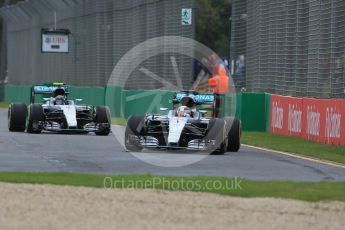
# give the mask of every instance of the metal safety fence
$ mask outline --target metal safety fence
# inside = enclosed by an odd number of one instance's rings
[[[345,1],[340,0],[247,0],[234,0],[232,10],[232,49],[231,58],[235,66],[234,79],[241,82],[246,91],[261,91],[286,95],[315,97],[320,98],[345,98],[345,92],[345,52],[344,48],[345,44]]]
[[[194,8],[194,0],[92,0],[31,0],[29,1],[21,2],[16,5],[0,9],[0,14],[7,24],[7,68],[8,80],[10,84],[32,84],[55,81],[60,81],[79,86],[105,86],[116,64],[126,52],[138,44],[150,38],[172,35],[194,38],[194,24],[187,26],[181,24],[181,8]],[[70,29],[69,42],[69,52],[65,54],[47,53],[41,53],[41,28],[55,28],[55,20],[57,28]],[[174,71],[171,66],[170,56],[164,55],[150,58],[142,64],[152,72],[169,81],[175,81]],[[151,78],[144,78],[142,72],[135,70],[132,75],[126,83],[126,87],[132,89],[153,89],[159,87],[161,83]],[[191,85],[193,66],[193,60],[177,54],[176,61],[180,75],[185,76],[182,80],[185,85]]]

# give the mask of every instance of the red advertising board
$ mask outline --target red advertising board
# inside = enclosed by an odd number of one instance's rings
[[[285,135],[300,137],[302,134],[302,117],[303,111],[302,113],[303,108],[302,99],[293,97],[275,95],[271,95],[271,102],[270,125],[270,132]]]
[[[345,114],[345,100],[332,100],[308,98],[301,98],[272,95],[271,100],[270,123],[270,132],[280,134],[305,138],[306,139],[317,142],[345,146],[345,125],[343,121]]]

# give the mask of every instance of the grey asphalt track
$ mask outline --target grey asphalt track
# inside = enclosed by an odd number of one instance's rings
[[[330,166],[311,162],[287,156],[279,155],[246,147],[242,147],[238,153],[228,153],[223,156],[207,156],[202,160],[191,165],[180,167],[162,167],[156,166],[143,162],[124,150],[121,145],[112,134],[106,137],[100,137],[93,134],[81,135],[71,135],[46,133],[37,135],[24,133],[12,133],[7,130],[7,111],[0,108],[0,171],[53,171],[80,172],[110,174],[140,174],[149,173],[157,175],[169,175],[190,176],[199,175],[214,176],[237,177],[256,180],[282,180],[305,181],[319,181],[323,180],[334,181],[345,181],[345,169]],[[165,153],[154,152],[164,159],[170,155]],[[191,158],[198,156],[192,154]]]

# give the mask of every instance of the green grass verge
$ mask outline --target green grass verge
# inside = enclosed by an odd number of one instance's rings
[[[232,179],[221,177],[205,177],[201,176],[195,177],[155,176],[149,174],[145,175],[125,175],[113,176],[66,173],[29,173],[7,172],[2,172],[0,175],[0,181],[5,182],[18,183],[46,184],[80,186],[99,188],[104,188],[104,184],[108,188],[112,188],[121,189],[125,188],[129,189],[133,188],[140,189],[160,189],[174,191],[181,191],[204,192],[243,197],[263,197],[286,198],[307,201],[320,201],[324,200],[345,201],[345,182],[321,182],[317,183],[305,182],[271,181],[255,181],[236,179]]]
[[[340,146],[336,146],[317,143],[298,138],[291,137],[273,134],[261,132],[243,132],[242,137],[242,143],[245,144],[276,150],[282,151],[299,154],[316,158],[337,162],[341,163],[345,163],[345,148]]]
[[[112,124],[115,125],[120,125],[125,126],[127,124],[127,120],[125,118],[117,117],[113,117],[112,120]]]
[[[9,105],[8,103],[4,102],[0,102],[0,108],[6,108],[7,109]]]

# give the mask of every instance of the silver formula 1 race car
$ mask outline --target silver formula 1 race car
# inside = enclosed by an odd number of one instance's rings
[[[125,145],[128,151],[140,151],[144,148],[167,149],[179,149],[186,150],[205,151],[212,154],[223,154],[228,151],[231,152],[236,152],[240,149],[241,127],[241,123],[239,119],[232,117],[227,117],[221,118],[217,117],[217,111],[219,111],[219,99],[220,95],[214,94],[198,94],[194,92],[185,91],[176,93],[172,101],[174,106],[169,112],[167,108],[161,108],[161,111],[166,111],[167,115],[130,116],[128,120],[125,132]],[[209,105],[212,109],[209,111],[200,109],[205,105]],[[212,117],[206,117],[208,112],[212,113]]]
[[[109,109],[105,106],[101,106],[77,105],[82,101],[81,99],[71,100],[68,99],[68,86],[62,83],[54,83],[52,84],[36,85],[31,88],[31,104],[27,106],[21,103],[11,103],[8,110],[8,125],[9,131],[20,132],[24,132],[25,130],[29,133],[41,133],[42,131],[46,131],[70,133],[84,133],[93,132],[97,135],[101,135],[105,136],[109,134],[111,129],[111,118]],[[35,99],[36,95],[42,95],[49,96],[49,98],[43,98],[44,103],[35,103]]]

